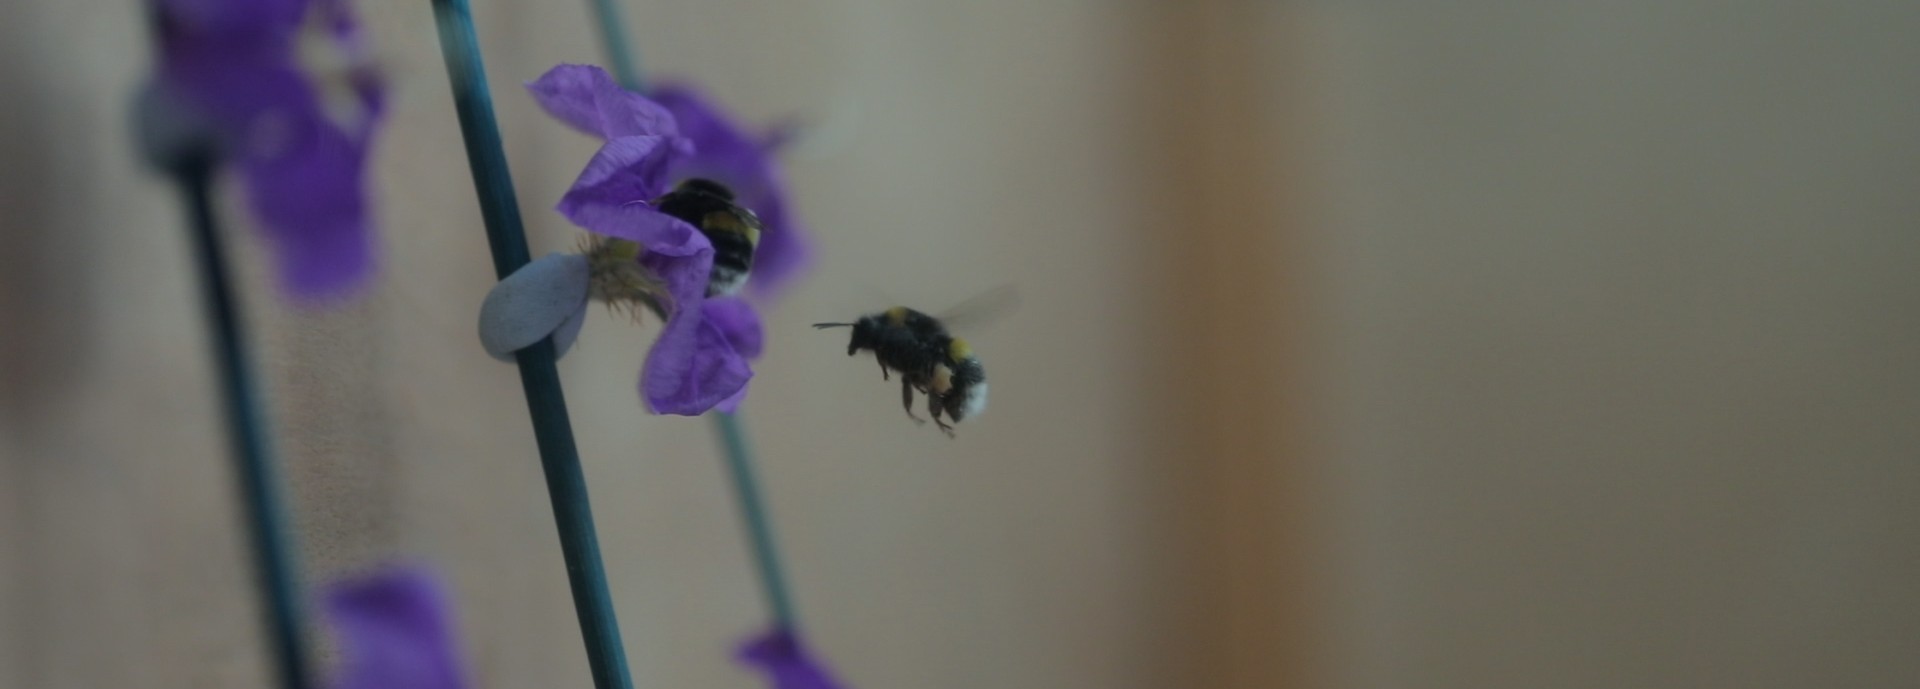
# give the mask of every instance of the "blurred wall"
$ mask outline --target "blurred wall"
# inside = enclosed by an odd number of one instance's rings
[[[1337,450],[1326,456],[1338,498],[1329,540],[1337,546],[1341,685],[1368,687],[1912,687],[1920,676],[1920,505],[1920,280],[1920,90],[1920,4],[1895,2],[1343,3],[1311,3],[1303,107],[1314,112],[1319,251],[1307,260],[1320,310],[1314,370]]]

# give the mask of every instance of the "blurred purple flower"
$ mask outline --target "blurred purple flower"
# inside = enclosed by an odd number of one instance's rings
[[[325,601],[325,611],[340,640],[343,661],[330,686],[334,689],[461,689],[464,684],[447,598],[432,577],[416,569],[395,568],[368,577],[340,582],[329,589]]]
[[[752,374],[746,359],[759,353],[759,321],[750,307],[736,300],[708,299],[706,293],[713,260],[713,245],[695,226],[656,210],[649,202],[670,190],[673,171],[694,154],[694,141],[682,136],[673,115],[660,105],[618,86],[604,70],[588,65],[559,65],[526,87],[550,115],[605,142],[555,208],[575,224],[604,236],[638,244],[637,262],[664,294],[649,294],[652,301],[667,311],[666,322],[643,367],[640,387],[644,402],[657,414],[698,415],[723,404],[737,404]],[[590,269],[589,281],[578,293],[603,297],[626,288],[600,289],[590,282],[602,277]],[[530,319],[557,329],[573,320],[571,314]],[[483,310],[483,341],[489,326]],[[565,294],[576,293],[570,281]],[[604,242],[595,246],[618,248]]]
[[[251,206],[274,247],[282,285],[292,297],[307,299],[341,296],[359,285],[374,272],[364,175],[372,135],[384,107],[383,86],[371,66],[358,25],[344,0],[153,0],[160,55],[159,71],[140,117],[150,153],[167,165],[180,164],[182,155],[203,155],[192,148],[211,145],[220,162],[239,170]],[[311,9],[326,24],[327,31],[350,65],[346,77],[360,113],[355,122],[343,124],[332,120],[317,88],[296,62],[295,41]]]
[[[740,661],[765,673],[771,681],[774,689],[841,689],[844,685],[834,678],[820,662],[813,658],[794,632],[784,629],[775,630],[753,638],[740,647],[737,656]]]
[[[650,96],[674,116],[681,135],[693,140],[695,155],[679,160],[667,174],[674,181],[697,177],[715,180],[735,191],[737,203],[756,212],[765,228],[755,252],[752,276],[748,286],[760,297],[771,297],[792,283],[810,262],[811,252],[806,231],[791,208],[783,171],[773,154],[786,137],[778,130],[759,137],[749,135],[701,91],[691,85],[677,82],[660,85],[652,90]]]

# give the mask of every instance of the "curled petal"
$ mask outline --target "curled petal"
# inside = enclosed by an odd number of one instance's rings
[[[643,398],[653,413],[693,416],[704,413],[737,394],[745,387],[752,374],[746,360],[733,350],[725,334],[702,316],[702,310],[681,308],[672,315],[649,353],[642,372],[641,389]]]
[[[640,263],[657,277],[665,287],[672,301],[668,308],[676,315],[689,310],[694,316],[700,316],[700,305],[704,299],[712,264],[712,249],[704,246],[691,254],[682,256],[649,251],[640,256]]]
[[[690,224],[660,212],[644,204],[632,204],[620,206],[589,204],[564,209],[566,216],[577,225],[598,233],[639,243],[648,253],[677,257],[706,257],[706,267],[710,268],[713,249],[710,241]],[[699,278],[704,281],[707,276],[703,273]]]
[[[398,568],[359,580],[346,581],[331,588],[324,603],[327,616],[340,637],[344,663],[331,685],[332,689],[458,689],[464,687],[447,602],[435,582],[423,572]]]
[[[641,380],[642,395],[650,410],[660,414],[700,415],[743,390],[752,373],[744,357],[734,349],[729,333],[707,318],[705,291],[712,264],[712,247],[703,243],[697,252],[686,257],[648,251],[639,261],[664,282],[674,302],[666,324],[647,357]],[[706,237],[694,233],[702,243]]]
[[[526,85],[534,98],[549,114],[583,132],[607,139],[640,135],[674,135],[679,132],[674,119],[664,108],[643,96],[620,87],[609,74],[597,66],[562,63]]]
[[[771,632],[751,639],[740,647],[737,657],[740,661],[764,672],[771,681],[774,689],[842,689],[843,685],[829,673],[821,663],[812,657],[796,635],[789,630],[777,629]]]
[[[564,354],[583,325],[589,290],[590,270],[587,258],[576,254],[550,254],[527,264],[498,283],[489,291],[480,309],[479,334],[484,349],[496,359],[511,360],[514,352],[551,335],[555,338],[556,355]]]
[[[734,350],[748,359],[757,359],[762,353],[764,334],[759,316],[751,304],[739,298],[707,299],[702,304],[706,319],[713,324],[726,338]]]
[[[563,197],[556,209],[571,219],[584,205],[619,206],[644,204],[664,193],[669,183],[668,174],[677,160],[690,152],[687,140],[672,137],[652,136],[630,136],[612,139],[595,154]]]
[[[706,320],[722,335],[737,354],[749,360],[758,358],[763,351],[764,333],[760,319],[751,304],[740,298],[707,299],[702,305]],[[727,413],[734,413],[745,398],[750,386],[743,386],[738,392],[719,403],[716,408]]]

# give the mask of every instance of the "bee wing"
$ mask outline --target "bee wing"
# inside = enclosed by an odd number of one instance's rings
[[[1018,309],[1022,299],[1019,291],[1014,285],[1004,284],[990,289],[934,316],[951,330],[963,330],[983,326],[1003,319]]]

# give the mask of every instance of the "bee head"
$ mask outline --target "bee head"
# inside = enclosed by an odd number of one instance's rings
[[[849,356],[853,356],[863,349],[875,349],[879,340],[879,336],[886,324],[882,315],[872,315],[863,317],[852,323],[831,322],[814,324],[815,329],[824,329],[838,327],[849,327],[852,331],[847,351]]]
[[[882,318],[877,316],[865,316],[854,323],[847,353],[852,356],[862,349],[876,349],[879,343],[879,335],[885,326]]]

